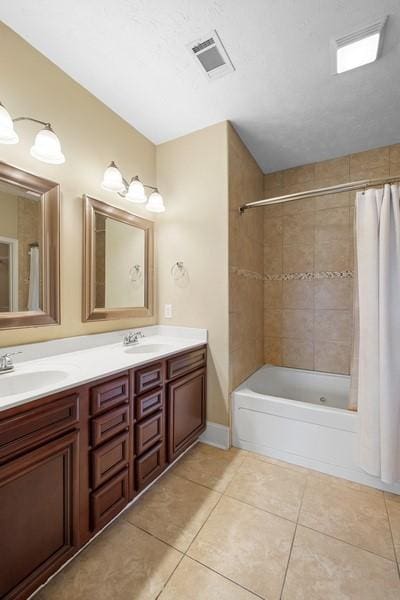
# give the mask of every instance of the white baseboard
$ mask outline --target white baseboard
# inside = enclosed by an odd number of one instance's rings
[[[226,449],[230,448],[230,432],[229,427],[221,425],[220,424],[207,421],[207,427],[203,434],[200,436],[199,441],[219,448]]]

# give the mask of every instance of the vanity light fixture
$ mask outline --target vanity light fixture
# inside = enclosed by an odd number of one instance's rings
[[[141,182],[138,176],[132,177],[130,183],[124,178],[114,161],[111,161],[104,173],[101,186],[104,190],[117,193],[122,197],[134,203],[142,204],[146,203],[145,207],[149,212],[160,213],[165,212],[165,207],[163,199],[157,187],[144,184]],[[144,188],[148,188],[153,191],[147,199]]]
[[[0,143],[7,144],[15,144],[19,142],[19,138],[14,128],[14,123],[21,121],[30,121],[44,126],[37,134],[33,145],[31,148],[30,153],[33,157],[43,162],[51,164],[61,164],[65,162],[65,157],[61,150],[61,145],[59,140],[52,128],[50,123],[30,117],[19,117],[12,119],[9,113],[1,102],[0,105]]]

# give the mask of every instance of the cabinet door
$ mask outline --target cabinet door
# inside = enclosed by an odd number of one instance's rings
[[[204,431],[206,424],[206,369],[200,369],[169,384],[168,389],[168,461],[170,462],[184,450]]]
[[[0,537],[2,549],[0,564],[0,597],[9,600],[26,598],[76,551],[78,528],[78,432],[73,432],[43,446],[7,464],[0,468]]]

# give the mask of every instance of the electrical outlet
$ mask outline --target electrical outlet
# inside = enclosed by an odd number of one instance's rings
[[[172,318],[172,304],[165,304],[164,307],[164,317],[167,318]]]

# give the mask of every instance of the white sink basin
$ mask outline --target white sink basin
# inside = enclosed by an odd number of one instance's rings
[[[68,372],[60,370],[29,371],[19,372],[17,370],[11,373],[0,374],[0,398],[2,397],[26,393],[30,391],[48,387],[59,382],[68,377]]]
[[[168,351],[172,346],[169,344],[164,343],[144,344],[138,344],[138,345],[126,348],[124,352],[131,354],[151,354]]]

